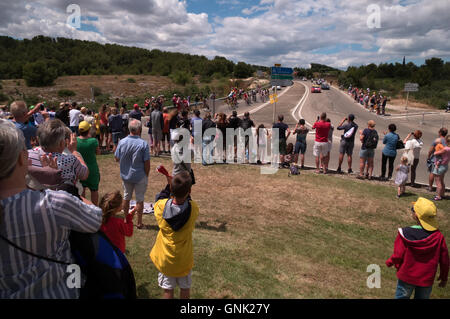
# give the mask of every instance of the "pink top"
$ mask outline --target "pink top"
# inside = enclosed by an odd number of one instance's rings
[[[441,165],[447,165],[449,163],[450,159],[450,147],[448,146],[444,148],[445,152],[445,153],[441,155],[442,161]]]

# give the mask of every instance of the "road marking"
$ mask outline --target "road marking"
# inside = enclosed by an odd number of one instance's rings
[[[309,89],[304,83],[300,82],[295,82],[302,84],[305,88],[305,92],[303,96],[300,100],[298,104],[292,109],[292,113],[291,113],[294,119],[298,122],[302,117],[301,113],[307,98],[308,97],[310,92]],[[295,115],[296,111],[300,106],[300,110],[298,112],[299,118]],[[305,119],[306,124],[312,127],[313,125],[308,122]]]
[[[421,113],[401,114],[398,114],[394,116],[391,116],[388,118],[393,119],[399,119],[407,117],[417,117],[425,115],[446,115],[445,112],[423,112]],[[449,115],[448,112],[447,115]]]
[[[251,114],[256,113],[256,112],[269,105],[270,105],[270,101],[269,101],[255,108],[250,111],[248,111],[250,115]],[[289,87],[288,87],[285,91],[278,95],[278,99],[279,98],[289,91],[293,86],[293,85]],[[239,117],[243,116],[245,112],[237,115]]]

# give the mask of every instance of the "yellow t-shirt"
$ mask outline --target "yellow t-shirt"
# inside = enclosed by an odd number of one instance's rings
[[[187,276],[190,272],[194,265],[193,256],[193,250],[192,233],[195,227],[195,222],[199,213],[198,205],[193,201],[190,202],[191,206],[191,216],[185,225],[178,231],[174,231],[162,216],[168,199],[157,201],[154,208],[154,214],[157,222],[160,229],[157,236],[155,243],[150,253],[150,257],[158,271],[169,277],[173,277],[177,278]]]

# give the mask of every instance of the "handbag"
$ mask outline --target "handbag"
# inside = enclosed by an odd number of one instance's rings
[[[398,138],[397,145],[396,143],[396,147],[397,151],[399,149],[404,149],[405,147],[405,146],[399,135],[397,133]]]

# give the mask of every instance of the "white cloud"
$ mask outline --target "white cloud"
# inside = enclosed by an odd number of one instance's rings
[[[207,13],[189,13],[187,1],[169,0],[136,0],[132,1],[112,0],[93,1],[87,0],[77,0],[83,16],[99,17],[97,21],[84,22],[96,27],[99,33],[82,31],[67,27],[65,23],[68,15],[65,10],[70,1],[50,0],[39,0],[35,2],[17,0],[0,3],[0,34],[23,38],[30,38],[39,34],[121,44],[206,55],[210,57],[217,55],[224,56],[233,60],[265,65],[271,65],[276,62],[293,66],[300,65],[305,66],[313,62],[344,68],[350,65],[382,62],[402,58],[404,54],[410,59],[422,59],[437,55],[448,60],[450,56],[450,34],[448,16],[450,1],[411,0],[406,2],[398,0],[360,0],[344,1],[322,0],[260,0],[258,4],[243,9],[240,16],[214,17],[212,26]],[[368,14],[366,9],[372,2],[380,6],[381,29],[369,29],[367,25]],[[234,0],[217,0],[221,7],[240,5],[245,2]]]

